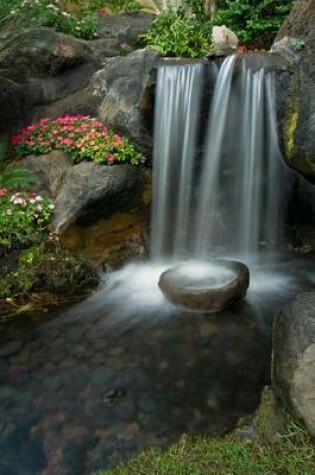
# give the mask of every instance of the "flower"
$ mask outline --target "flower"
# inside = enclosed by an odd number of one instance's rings
[[[10,216],[13,214],[12,208],[11,210],[10,208],[6,210],[6,214]]]
[[[0,190],[0,196],[6,196],[7,193],[7,189],[3,188],[1,189]]]
[[[55,205],[53,204],[49,204],[48,207],[49,209],[53,210],[55,207]]]

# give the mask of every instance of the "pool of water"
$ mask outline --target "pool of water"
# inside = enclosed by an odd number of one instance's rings
[[[0,326],[0,475],[89,475],[99,468],[112,467],[151,445],[167,446],[185,433],[204,434],[222,434],[234,427],[238,419],[256,408],[262,387],[269,381],[270,363],[270,330],[273,317],[278,308],[299,291],[315,285],[315,272],[302,261],[283,261],[274,271],[261,267],[252,271],[250,288],[245,301],[220,314],[212,315],[179,311],[165,300],[157,285],[158,277],[166,266],[130,265],[123,270],[110,275],[101,290],[82,303],[56,312],[36,321],[24,321]]]

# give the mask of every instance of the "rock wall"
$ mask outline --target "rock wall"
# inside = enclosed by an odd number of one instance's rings
[[[311,181],[315,183],[315,4],[314,0],[298,0],[279,32],[276,38],[274,47],[287,56],[291,63],[291,79],[284,87],[283,91],[286,96],[284,127],[284,147],[286,159],[290,165]]]

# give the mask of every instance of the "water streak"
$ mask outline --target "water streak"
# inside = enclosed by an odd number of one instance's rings
[[[202,64],[163,66],[159,69],[156,104],[154,164],[154,184],[152,234],[152,257],[156,260],[167,258],[177,259],[181,257],[203,260],[214,254],[233,255],[249,263],[258,260],[261,248],[272,250],[280,236],[283,205],[282,183],[287,172],[278,147],[276,111],[275,72],[259,69],[250,69],[234,55],[225,59],[216,78],[209,115],[207,132],[204,138],[204,155],[196,182],[195,150],[197,143],[196,131],[202,129],[199,106],[202,86]]]
[[[166,256],[178,257],[186,247],[189,231],[189,219],[191,202],[193,163],[193,156],[195,148],[198,118],[200,109],[200,98],[203,68],[201,64],[187,64],[185,65],[167,65],[159,67],[156,100],[155,123],[154,163],[153,167],[154,171],[153,200],[151,238],[151,255],[153,259],[159,259]]]

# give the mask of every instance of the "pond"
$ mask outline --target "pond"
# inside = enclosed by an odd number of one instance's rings
[[[22,475],[91,474],[99,468],[109,468],[152,445],[167,446],[184,434],[223,434],[232,429],[240,417],[255,410],[258,404],[262,387],[269,382],[271,341],[270,332],[273,317],[280,306],[301,289],[306,289],[315,282],[314,270],[304,261],[284,258],[273,272],[262,267],[251,271],[251,286],[245,300],[220,314],[191,313],[180,311],[168,304],[157,286],[157,280],[165,266],[153,266],[149,264],[131,264],[124,269],[110,274],[102,289],[83,302],[33,320],[21,320],[15,323],[2,325],[0,335],[0,425],[1,429],[0,450],[0,475]]]

